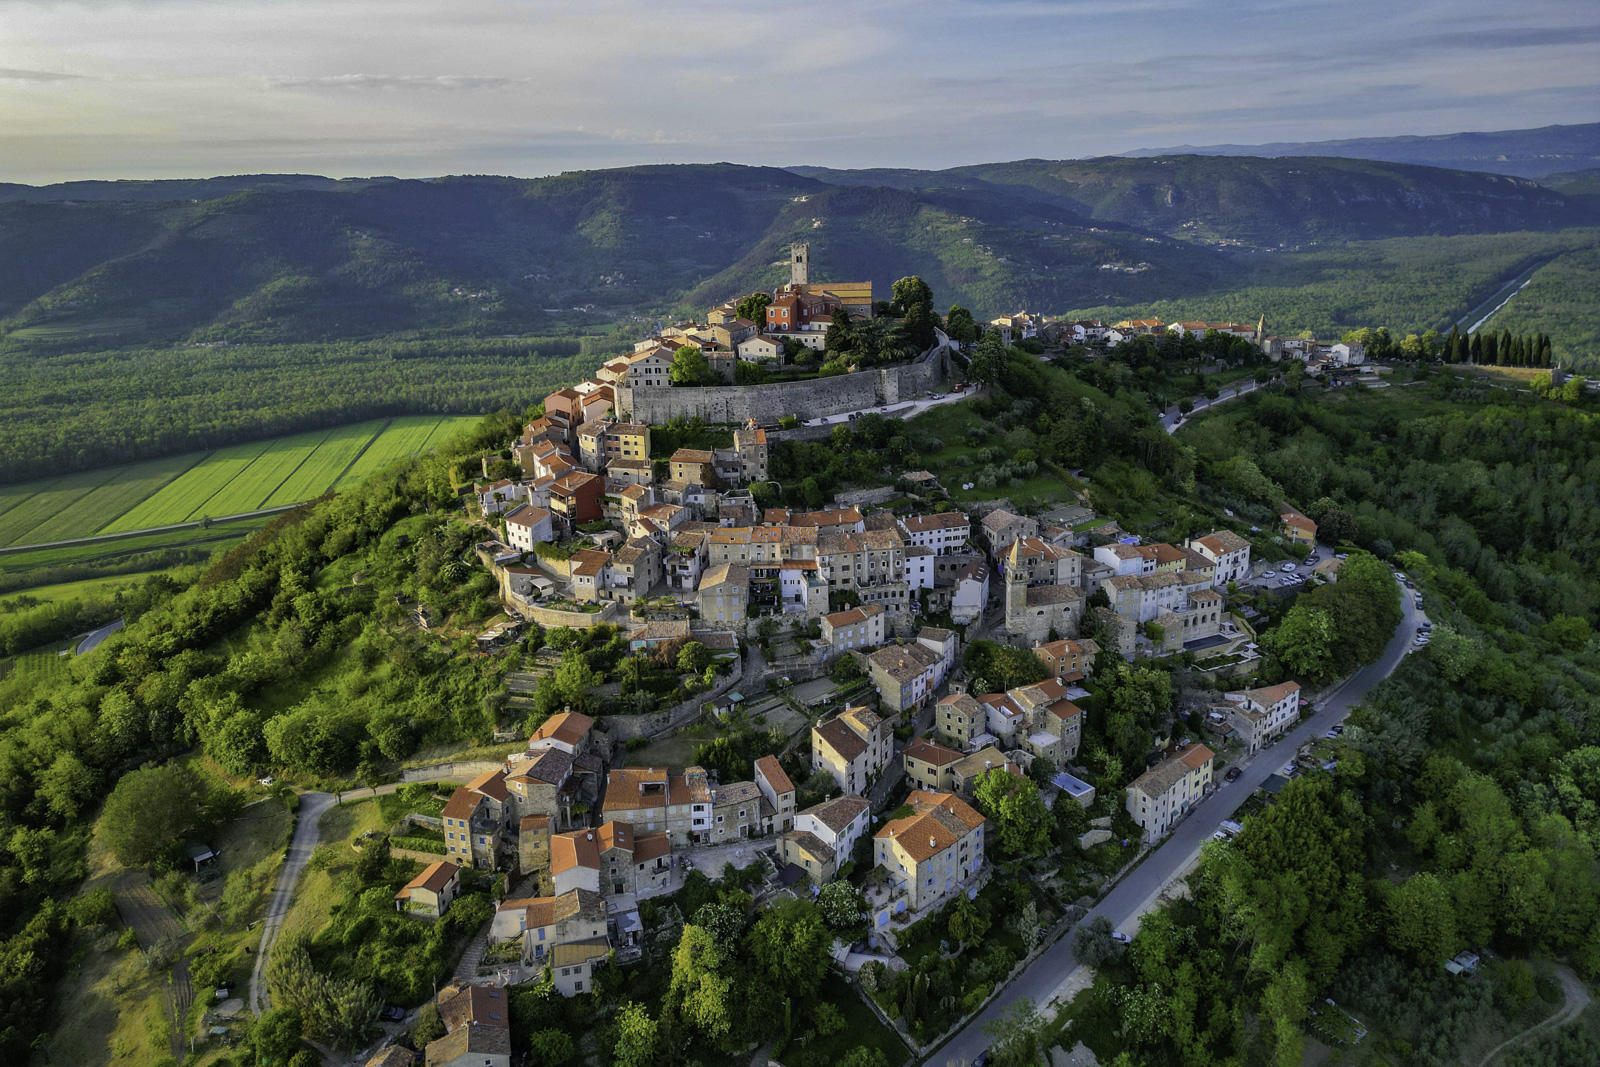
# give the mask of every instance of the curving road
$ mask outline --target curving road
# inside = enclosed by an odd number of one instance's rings
[[[1207,400],[1204,394],[1191,398],[1195,406],[1188,419],[1192,419],[1208,412],[1217,405],[1255,391],[1262,387],[1251,378],[1233,387],[1220,390],[1218,398],[1214,401]],[[1173,434],[1182,424],[1178,421],[1181,413],[1174,404],[1161,413],[1160,420],[1163,429],[1169,434]]]
[[[1322,701],[1313,715],[1242,767],[1242,776],[1233,783],[1220,782],[1215,792],[1201,802],[1161,845],[1080,921],[1104,915],[1119,929],[1129,925],[1154,904],[1161,889],[1188,867],[1223,819],[1230,818],[1246,798],[1291,758],[1300,743],[1320,736],[1343,719],[1374,685],[1386,678],[1416,646],[1412,643],[1422,618],[1409,591],[1403,590],[1403,618],[1379,659],[1358,671]],[[1043,1008],[1056,996],[1077,968],[1069,936],[1064,936],[1042,954],[984,1010],[923,1062],[931,1064],[968,1065],[989,1046],[982,1029],[1024,996]]]
[[[1591,1001],[1587,988],[1567,966],[1558,964],[1555,969],[1562,986],[1565,1000],[1562,1008],[1551,1016],[1503,1042],[1485,1055],[1477,1067],[1487,1067],[1507,1047],[1545,1030],[1562,1027],[1574,1020],[1587,1008]]]
[[[300,805],[294,836],[263,921],[263,933],[250,982],[248,1007],[259,1016],[268,1006],[268,999],[264,988],[263,971],[276,934],[291,906],[295,887],[313,851],[320,841],[320,819],[334,803],[334,795],[318,792],[300,793]]]

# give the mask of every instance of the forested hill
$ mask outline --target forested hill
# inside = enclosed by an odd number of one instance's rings
[[[1192,154],[1212,156],[1320,156],[1389,161],[1540,178],[1557,172],[1600,165],[1600,122],[1491,132],[1468,132],[1423,136],[1369,137],[1342,140],[1241,145],[1226,144],[1137,150],[1124,155],[1134,157]]]
[[[1546,230],[1585,223],[1593,214],[1559,194],[1518,179],[1340,160],[1185,159],[1004,163],[940,172],[798,172],[723,164],[629,168],[536,179],[340,180],[291,175],[0,189],[0,357],[161,344],[310,341],[551,333],[582,313],[609,318],[675,313],[782,279],[787,243],[809,239],[818,268],[828,278],[874,281],[883,291],[898,276],[919,273],[945,298],[990,316],[1021,306],[1052,308],[1139,302],[1228,281],[1237,267],[1211,243],[1272,247],[1383,236]]]
[[[1106,158],[1072,161],[1029,160],[954,168],[936,172],[905,170],[840,171],[801,167],[795,172],[837,184],[886,185],[913,190],[952,189],[1026,197],[1097,220],[1151,229],[1174,237],[1272,247],[1319,241],[1558,228],[1587,222],[1591,213],[1560,194],[1522,178],[1362,160],[1315,158],[1242,158],[1192,155],[1145,158]]]

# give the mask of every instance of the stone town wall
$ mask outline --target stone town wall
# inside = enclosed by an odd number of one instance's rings
[[[667,387],[616,387],[619,409],[634,421],[660,425],[675,417],[700,417],[710,424],[741,423],[750,418],[766,425],[775,424],[782,416],[793,415],[803,420],[900,402],[938,388],[948,374],[944,349],[935,349],[913,363],[812,380],[752,386]]]

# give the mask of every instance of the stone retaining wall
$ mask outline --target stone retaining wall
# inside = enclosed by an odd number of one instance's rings
[[[602,602],[599,611],[591,613],[557,610],[534,604],[519,605],[519,612],[547,629],[561,626],[565,626],[577,629],[587,629],[608,622],[614,622],[617,613],[615,602]]]
[[[473,761],[448,761],[414,768],[402,769],[400,779],[402,783],[433,781],[452,781],[458,779],[464,782],[476,777],[481,774],[501,769],[505,766],[502,761],[475,760]]]
[[[613,740],[622,741],[641,737],[654,739],[694,722],[702,716],[702,706],[730,691],[743,679],[743,659],[733,659],[730,675],[721,678],[713,689],[695,695],[671,709],[646,715],[622,716],[603,716],[598,724]]]
[[[937,389],[948,377],[948,350],[937,346],[912,363],[804,381],[771,383],[759,386],[643,387],[615,386],[618,410],[635,422],[662,424],[676,417],[698,417],[715,424],[739,424],[752,417],[762,424],[775,424],[782,416],[793,415],[803,420],[897,403]]]

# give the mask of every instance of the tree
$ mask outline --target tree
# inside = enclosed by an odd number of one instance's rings
[[[1000,1067],[1033,1067],[1041,1061],[1043,1051],[1044,1021],[1031,998],[1021,997],[1004,1014],[983,1026],[983,1031],[990,1039],[991,1062]]]
[[[1319,536],[1335,545],[1352,541],[1356,538],[1358,531],[1354,517],[1347,511],[1337,508],[1326,511],[1322,517],[1317,519]]]
[[[576,1056],[577,1048],[571,1036],[561,1029],[543,1029],[530,1033],[529,1044],[535,1062],[556,1067],[570,1061]]]
[[[47,802],[51,815],[64,820],[75,818],[81,808],[94,794],[95,776],[74,754],[62,752],[38,778],[37,794]]]
[[[1086,924],[1080,925],[1074,929],[1072,944],[1073,954],[1078,961],[1094,969],[1099,969],[1119,954],[1122,949],[1112,936],[1114,928],[1109,918],[1103,915],[1097,915]]]
[[[969,360],[967,375],[969,380],[981,386],[988,386],[997,383],[1009,359],[997,332],[992,330],[985,333],[978,342]]]
[[[723,951],[730,952],[736,950],[739,940],[745,929],[746,919],[744,909],[719,900],[705,903],[693,914],[692,921],[694,925],[707,931]]]
[[[704,384],[710,380],[712,376],[708,360],[700,349],[693,345],[683,345],[676,350],[669,373],[671,384],[679,386],[694,386]]]
[[[859,928],[866,913],[866,905],[862,896],[849,882],[835,881],[822,888],[817,900],[817,905],[826,923],[836,932],[851,932]]]
[[[746,937],[749,957],[775,989],[780,989],[801,1000],[815,996],[830,964],[829,950],[834,940],[817,907],[809,902],[796,900],[767,908]]]
[[[658,1025],[644,1006],[631,1001],[624,1004],[616,1014],[616,1024],[617,1039],[612,1052],[612,1067],[651,1067],[656,1061]]]
[[[992,836],[1005,853],[1015,856],[1037,855],[1047,848],[1049,831],[1049,815],[1037,787],[1030,779],[1015,776],[1003,768],[996,768],[979,775],[974,792],[975,804],[993,826]]]
[[[947,935],[962,948],[977,942],[990,928],[990,921],[980,913],[970,899],[963,894],[958,896],[947,924]]]
[[[685,674],[700,674],[710,665],[711,659],[709,650],[702,642],[690,640],[679,651],[676,664],[678,671]]]
[[[1327,611],[1296,604],[1277,627],[1262,636],[1261,644],[1278,659],[1289,673],[1299,676],[1314,684],[1329,680],[1333,675],[1332,670],[1337,634],[1331,617]]]
[[[99,824],[99,833],[118,860],[127,866],[144,866],[154,862],[163,851],[182,843],[185,836],[197,825],[200,811],[200,786],[190,771],[176,764],[141,768],[124,776],[107,799]]]
[[[1421,871],[1389,892],[1385,910],[1387,941],[1393,947],[1408,954],[1419,967],[1438,967],[1459,950],[1454,902],[1448,888],[1431,872]]]
[[[959,343],[968,344],[977,341],[977,328],[972,312],[960,305],[952,305],[947,315],[945,328],[947,335]]]
[[[836,1067],[889,1067],[888,1061],[883,1052],[876,1048],[869,1046],[858,1046],[843,1055],[836,1063]]]
[[[766,325],[766,308],[772,303],[772,297],[767,292],[755,292],[739,301],[735,307],[735,313],[741,318],[747,319],[755,323],[759,332],[764,332]]]
[[[673,955],[673,966],[669,989],[669,1000],[684,1021],[714,1041],[721,1041],[731,1030],[731,1000],[732,978],[724,973],[724,954],[709,931],[695,925],[685,925]]]
[[[250,1033],[249,1045],[255,1054],[255,1062],[262,1067],[283,1067],[298,1048],[303,1030],[303,1020],[298,1012],[290,1008],[274,1007],[260,1015]]]
[[[931,287],[917,275],[902,278],[893,283],[892,290],[891,309],[892,313],[904,316],[914,307],[920,307],[931,314],[933,307],[933,296]]]

